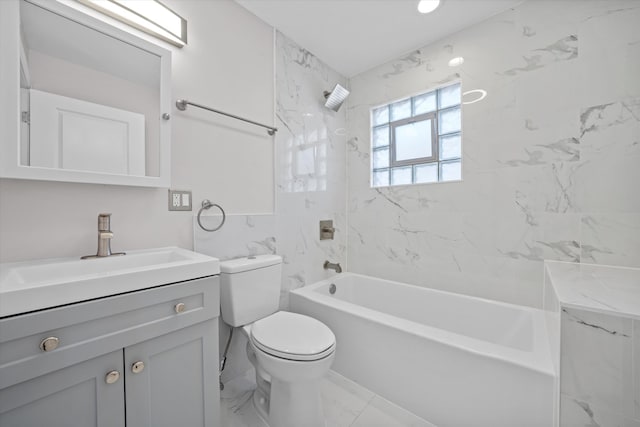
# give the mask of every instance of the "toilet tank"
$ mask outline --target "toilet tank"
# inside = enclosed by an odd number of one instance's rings
[[[259,255],[254,257],[239,258],[220,262],[220,300],[222,317],[225,323],[234,327],[246,325],[278,311],[281,285],[281,275],[282,257],[275,255]]]

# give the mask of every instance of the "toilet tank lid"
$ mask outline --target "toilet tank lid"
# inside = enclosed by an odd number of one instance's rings
[[[243,272],[276,265],[282,263],[282,257],[277,255],[268,254],[266,255],[259,255],[248,257],[239,258],[223,261],[220,262],[220,269],[221,273],[228,273],[226,274]]]

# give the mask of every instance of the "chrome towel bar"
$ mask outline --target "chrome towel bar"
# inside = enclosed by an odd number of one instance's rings
[[[269,135],[274,135],[278,130],[277,128],[259,123],[236,115],[228,113],[215,109],[183,99],[178,99],[176,102],[176,107],[181,111],[185,111],[188,105],[189,105],[209,111],[229,117],[249,123],[261,127],[266,128]]]

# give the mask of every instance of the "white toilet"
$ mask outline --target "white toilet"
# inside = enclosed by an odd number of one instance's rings
[[[223,321],[233,327],[241,326],[248,339],[247,353],[256,370],[257,389],[254,394],[253,401],[258,413],[270,427],[325,427],[320,391],[320,382],[330,368],[335,355],[335,337],[331,330],[321,322],[308,316],[278,310],[279,305],[282,257],[274,255],[261,255],[253,257],[234,259],[220,263],[221,277],[221,308]]]

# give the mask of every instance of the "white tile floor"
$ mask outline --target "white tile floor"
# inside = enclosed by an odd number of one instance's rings
[[[322,382],[322,393],[327,427],[435,427],[434,425],[399,407],[357,384],[330,370],[328,377]],[[221,415],[223,427],[267,427],[258,416],[254,409],[251,398],[255,383],[253,370],[244,375],[234,379],[225,384],[225,388],[221,393]]]

